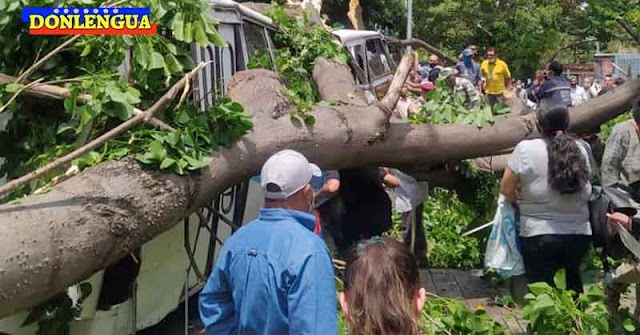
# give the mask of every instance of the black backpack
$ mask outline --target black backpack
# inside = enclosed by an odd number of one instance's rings
[[[591,224],[593,245],[596,250],[601,252],[605,257],[609,256],[615,259],[620,259],[624,258],[630,254],[622,242],[619,235],[609,227],[606,215],[607,213],[620,212],[632,217],[636,214],[637,210],[630,203],[631,196],[623,187],[617,186],[593,186],[591,199],[589,203],[590,222]]]
[[[620,212],[632,217],[637,213],[637,210],[631,202],[632,196],[622,185],[604,186],[600,186],[600,174],[589,144],[583,141],[580,141],[587,152],[592,170],[592,193],[588,204],[589,210],[593,246],[596,252],[602,261],[605,271],[609,271],[607,256],[617,259],[621,259],[627,257],[630,253],[621,240],[619,235],[609,227],[607,213]]]

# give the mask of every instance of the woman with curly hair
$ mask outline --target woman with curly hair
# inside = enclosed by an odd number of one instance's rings
[[[566,133],[569,123],[568,109],[564,105],[537,110],[538,126],[543,138],[522,141],[516,147],[509,160],[501,182],[501,192],[505,198],[518,206],[520,213],[520,235],[522,239],[521,250],[528,282],[546,282],[552,286],[554,274],[560,269],[565,269],[567,288],[579,294],[583,291],[580,273],[580,263],[589,248],[591,231],[589,220],[588,202],[591,192],[591,186],[588,180],[590,171],[588,153],[576,138]]]
[[[420,286],[418,265],[415,258],[405,245],[388,237],[375,236],[370,239],[360,242],[353,248],[347,261],[344,278],[344,292],[340,292],[340,304],[347,318],[351,335],[383,335],[392,334],[419,335],[419,321],[422,309],[426,300],[426,290]]]

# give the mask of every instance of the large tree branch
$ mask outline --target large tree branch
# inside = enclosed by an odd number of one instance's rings
[[[25,94],[33,96],[54,99],[65,99],[71,95],[71,90],[61,87],[53,85],[40,83],[36,83],[32,85],[28,84],[29,88],[24,90]],[[171,131],[176,131],[176,129],[154,117],[148,122],[159,129]],[[0,73],[0,85],[5,84],[16,82],[16,78],[2,73]],[[81,94],[77,96],[77,101],[85,103],[93,99],[93,96],[86,94]],[[134,107],[133,112],[136,116],[141,115],[145,112]]]
[[[365,26],[362,12],[362,8],[359,0],[349,0],[349,9],[347,13],[347,17],[348,17],[352,25],[354,30],[364,30]]]
[[[7,193],[36,179],[63,165],[67,164],[80,157],[101,146],[109,140],[114,138],[122,134],[132,128],[144,122],[148,122],[154,115],[168,107],[182,89],[187,86],[193,76],[206,65],[201,63],[176,83],[157,101],[148,109],[144,112],[135,116],[103,134],[90,142],[68,154],[55,160],[43,167],[37,169],[19,178],[12,180],[4,185],[0,186],[0,195]]]
[[[398,44],[402,46],[411,46],[415,48],[421,48],[426,50],[430,53],[435,54],[442,59],[447,61],[449,65],[454,65],[458,62],[456,59],[447,55],[436,47],[422,40],[414,38],[408,40],[406,39],[402,40],[389,37],[384,38],[391,43]]]
[[[132,160],[101,163],[58,185],[45,195],[27,197],[18,204],[0,206],[0,316],[38,304],[70,285],[89,277],[92,273],[111,264],[160,233],[170,228],[180,219],[209,202],[218,194],[230,186],[255,174],[269,155],[284,148],[299,150],[324,168],[345,168],[372,164],[397,167],[422,166],[436,166],[448,161],[491,155],[499,150],[511,147],[523,139],[536,136],[535,115],[501,117],[492,125],[480,129],[474,126],[460,125],[437,126],[431,125],[388,124],[388,116],[376,106],[344,104],[332,107],[317,107],[313,112],[317,123],[312,127],[292,124],[289,117],[273,117],[294,109],[283,93],[283,86],[275,74],[264,70],[252,70],[237,73],[228,84],[230,98],[244,105],[248,113],[253,113],[254,130],[229,147],[215,152],[210,166],[200,173],[182,177],[171,174],[145,170]],[[572,128],[591,128],[598,123],[618,115],[640,88],[640,80],[635,80],[604,96],[571,110]],[[331,86],[332,78],[344,78],[347,67],[336,66],[315,71],[327,88]],[[347,92],[356,90],[353,84]]]
[[[625,19],[621,17],[617,17],[616,19],[617,21],[622,27],[633,39],[636,43],[640,43],[640,35],[637,30],[632,27]]]

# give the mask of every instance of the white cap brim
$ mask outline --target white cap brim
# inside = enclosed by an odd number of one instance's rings
[[[310,168],[312,175],[316,177],[320,177],[322,176],[322,172],[320,168],[315,164],[311,163],[309,163]]]

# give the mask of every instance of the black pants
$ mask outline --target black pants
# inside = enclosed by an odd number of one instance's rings
[[[496,103],[500,102],[504,102],[504,98],[503,94],[486,94],[487,101],[489,104],[489,105],[493,107]]]
[[[329,240],[328,244],[333,244],[336,250],[340,256],[346,257],[350,248],[359,240],[371,238],[372,236],[381,235],[391,227],[391,204],[389,199],[385,192],[385,198],[380,201],[369,200],[359,204],[349,204],[344,202],[340,195],[336,196],[317,208],[322,222],[324,234],[328,234],[331,236],[325,236],[325,240]]]
[[[545,282],[554,287],[553,277],[557,271],[564,268],[566,272],[566,282],[567,288],[577,293],[583,293],[583,285],[580,272],[580,268],[581,262],[588,250],[591,241],[591,237],[586,235],[541,235],[532,237],[523,237],[521,254],[524,262],[527,280],[529,283],[538,282]]]

